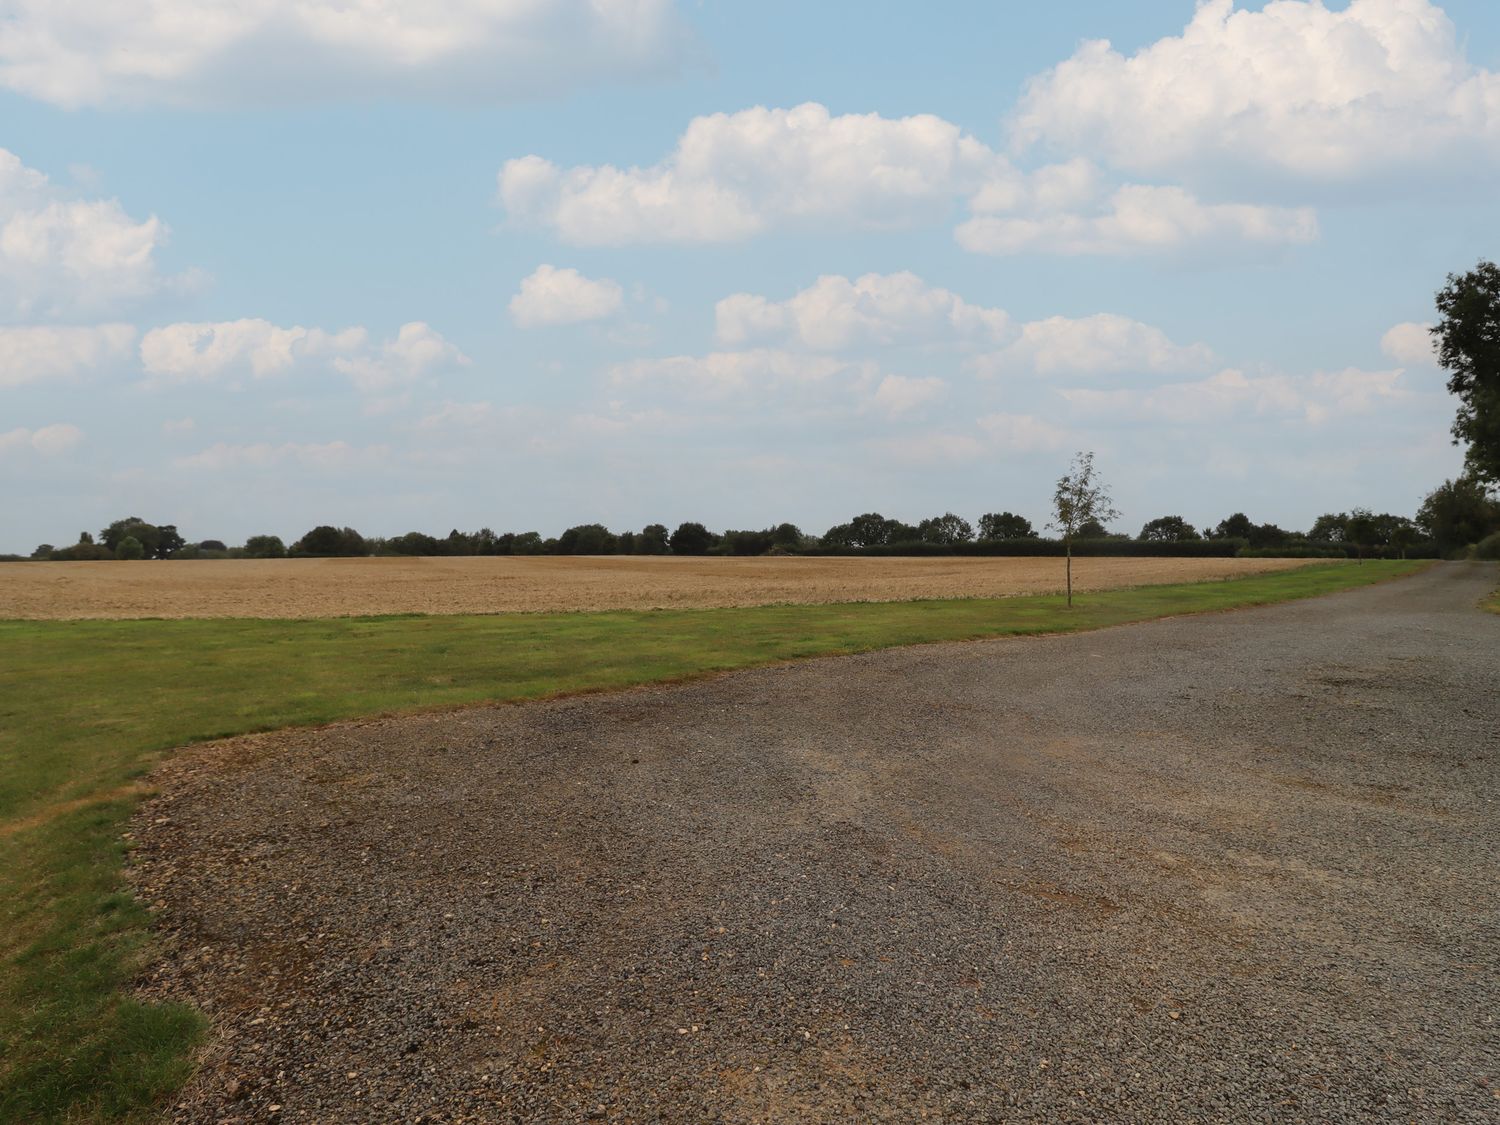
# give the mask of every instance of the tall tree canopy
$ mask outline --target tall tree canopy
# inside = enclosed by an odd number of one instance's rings
[[[1466,444],[1467,474],[1482,482],[1500,485],[1500,267],[1483,260],[1473,270],[1461,275],[1449,274],[1447,285],[1437,293],[1436,303],[1441,319],[1432,331],[1438,344],[1439,362],[1450,374],[1448,388],[1460,401],[1452,432],[1456,443]]]

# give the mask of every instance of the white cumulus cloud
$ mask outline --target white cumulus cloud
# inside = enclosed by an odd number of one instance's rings
[[[1450,19],[1430,0],[1352,0],[1338,11],[1317,0],[1273,0],[1258,11],[1237,9],[1233,0],[1205,0],[1181,35],[1162,39],[1127,57],[1102,40],[1085,42],[1072,57],[1031,81],[1013,122],[1019,142],[1041,141],[1058,150],[1096,154],[1113,166],[1139,173],[1190,178],[1215,165],[1279,173],[1306,181],[1341,181],[1385,172],[1434,174],[1442,154],[1494,160],[1500,135],[1500,74],[1469,64]]]
[[[1080,318],[1052,317],[1023,324],[1017,337],[1003,349],[975,358],[972,366],[982,375],[1033,373],[1043,375],[1181,374],[1207,371],[1215,362],[1214,352],[1203,344],[1178,345],[1159,328],[1119,315],[1103,313]]]
[[[558,268],[544,263],[521,282],[519,291],[510,301],[509,308],[514,321],[521,327],[569,325],[606,318],[618,312],[623,304],[623,289],[611,279],[591,279],[572,268]]]
[[[589,245],[619,245],[643,242],[717,242],[741,239],[779,225],[821,223],[860,228],[890,228],[945,215],[956,197],[976,190],[1005,164],[1000,156],[952,123],[928,114],[889,119],[876,114],[834,116],[821,104],[808,103],[789,109],[760,107],[693,118],[669,157],[650,167],[579,166],[565,170],[534,154],[508,162],[499,173],[499,197],[513,219],[554,229],[565,242]]]
[[[761,387],[816,384],[851,369],[850,363],[836,358],[763,348],[744,351],[715,352],[700,356],[684,355],[631,361],[613,365],[608,372],[610,383],[621,387],[644,386],[663,386],[709,397],[716,397]]]
[[[978,214],[955,229],[955,237],[961,247],[976,253],[1007,255],[1030,252],[1069,255],[1120,255],[1141,252],[1161,252],[1224,243],[1270,246],[1307,243],[1317,239],[1319,227],[1312,208],[1269,206],[1241,203],[1205,203],[1182,187],[1127,184],[1114,190],[1096,205],[1085,205],[1083,200],[1070,201],[1075,210],[1058,209],[1044,202],[1018,214]],[[990,206],[981,195],[976,206]]]
[[[1381,337],[1381,349],[1386,356],[1401,364],[1414,367],[1435,365],[1437,357],[1436,343],[1430,332],[1430,326],[1421,323],[1405,322],[1394,326]]]
[[[838,275],[826,275],[785,301],[776,302],[759,295],[739,293],[717,302],[715,313],[718,342],[733,346],[764,338],[789,337],[812,349],[835,350],[852,346],[975,340],[993,342],[1003,338],[1010,320],[1004,310],[973,305],[946,289],[930,286],[909,271],[886,275],[866,274],[854,280]]]
[[[103,3],[9,0],[0,23],[0,86],[64,107],[162,104],[189,107],[328,99],[411,97],[476,102],[523,100],[603,80],[639,78],[671,70],[681,58],[688,40],[671,0],[426,0],[422,3],[382,0],[244,0],[234,3],[204,3],[199,0],[113,0]]]
[[[13,387],[28,383],[65,378],[115,362],[130,359],[136,334],[134,327],[126,324],[108,324],[95,326],[46,326],[0,327],[0,387]]]
[[[56,456],[66,452],[77,446],[83,438],[83,432],[79,427],[66,423],[57,423],[34,429],[19,427],[0,433],[0,454],[25,450],[29,450],[44,456]]]
[[[24,165],[15,154],[0,148],[0,317],[23,319],[88,316],[111,312],[186,279],[165,279],[158,271],[155,254],[167,238],[167,227],[154,216],[144,220],[133,219],[115,199],[81,199],[53,185],[45,175]]]
[[[422,321],[403,325],[396,338],[379,345],[372,344],[366,329],[357,326],[334,332],[300,326],[280,327],[259,318],[225,322],[177,323],[153,329],[144,335],[139,349],[143,368],[150,383],[197,382],[243,377],[261,378],[306,371],[331,370],[346,376],[362,391],[371,392],[419,378],[440,369],[469,363],[466,356]]]

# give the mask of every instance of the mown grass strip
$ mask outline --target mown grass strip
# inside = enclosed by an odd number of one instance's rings
[[[139,781],[170,748],[197,740],[385,713],[616,688],[825,654],[851,653],[914,643],[1092,629],[1178,614],[1238,608],[1330,593],[1414,572],[1424,563],[1381,562],[1313,567],[1230,581],[1084,594],[1070,611],[1055,597],[584,614],[355,618],[307,621],[207,620],[0,623],[0,1117],[4,1121],[127,1120],[146,1117],[188,1074],[203,1020],[189,1009],[142,1005],[128,996],[128,983],[141,964],[148,935],[146,911],[122,889],[123,827],[140,795]]]

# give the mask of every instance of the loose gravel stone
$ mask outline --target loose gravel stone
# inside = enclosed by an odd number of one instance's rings
[[[199,1004],[214,1027],[198,1073],[168,1116],[180,1121],[677,1122],[1500,1121],[1500,934],[1494,893],[1500,862],[1500,618],[1474,608],[1497,579],[1494,567],[1448,564],[1408,580],[1307,602],[1069,636],[920,647],[761,669],[673,687],[246,737],[184,751],[157,774],[160,791],[136,817],[133,875],[166,940],[143,994]]]

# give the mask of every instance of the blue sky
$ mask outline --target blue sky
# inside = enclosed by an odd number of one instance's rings
[[[1462,461],[1446,434],[1454,410],[1421,333],[1444,275],[1495,255],[1500,223],[1493,187],[1500,158],[1500,11],[1476,0],[1352,0],[1348,3],[674,4],[667,0],[372,0],[360,5],[262,0],[233,9],[181,0],[67,6],[6,0],[0,22],[0,550],[27,551],[131,513],[230,542],[335,521],[375,534],[485,527],[555,533],[574,523],[758,526],[789,519],[814,532],[868,509],[906,519],[1011,509],[1042,523],[1052,485],[1075,449],[1094,449],[1128,531],[1169,512],[1201,525],[1239,510],[1293,528],[1352,505],[1408,513]]]

